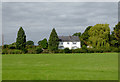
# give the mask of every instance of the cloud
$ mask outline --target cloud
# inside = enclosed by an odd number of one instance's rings
[[[0,45],[2,45],[2,4],[0,0]]]
[[[63,3],[65,2],[22,2],[14,2],[8,3],[10,2],[4,2],[2,8],[3,6],[3,30],[5,37],[5,43],[9,44],[10,43],[15,42],[17,32],[20,26],[22,26],[23,27],[25,31],[27,36],[27,40],[32,40],[36,43],[44,38],[47,38],[48,40],[52,28],[56,28],[58,35],[71,35],[76,32],[83,32],[88,25],[92,26],[98,23],[106,23],[110,24],[111,31],[116,23],[117,25],[118,13],[118,6],[117,2],[79,2],[75,3],[71,2]]]
[[[3,0],[3,2],[118,2],[120,0]]]

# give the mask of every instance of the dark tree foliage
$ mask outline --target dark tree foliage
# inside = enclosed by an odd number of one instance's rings
[[[15,49],[16,48],[15,45],[11,45],[11,43],[8,48],[11,49]]]
[[[48,48],[51,52],[55,52],[57,49],[58,51],[59,39],[55,29],[54,27],[50,35],[48,44]]]
[[[89,35],[88,30],[89,32],[89,29],[93,26],[88,26],[84,32],[81,37],[83,40],[88,41]]]
[[[36,48],[36,54],[42,53],[43,49],[42,51],[42,48]]]
[[[81,32],[77,33],[75,33],[71,36],[76,36],[80,37],[81,36]]]
[[[118,41],[115,36],[114,32],[113,30],[110,36],[110,46],[115,47],[119,46],[118,45]]]
[[[115,37],[118,41],[120,46],[120,22],[118,22],[117,26],[116,24],[114,28]]]
[[[39,44],[43,49],[47,49],[48,47],[48,43],[46,38],[42,39],[44,40],[38,42],[38,46]]]
[[[8,48],[9,45],[5,44],[3,47],[3,49]]]
[[[16,44],[16,48],[19,49],[24,50],[24,49],[26,46],[26,36],[24,31],[22,27],[21,26],[17,34]]]
[[[88,40],[89,36],[89,32],[88,34],[89,29],[93,26],[88,26],[82,35],[81,34],[80,41],[81,39],[81,43],[82,47],[84,45],[88,46],[87,45]]]
[[[64,53],[71,53],[73,51],[68,48],[65,48],[64,51]]]
[[[26,45],[34,45],[34,42],[30,40],[26,42]]]

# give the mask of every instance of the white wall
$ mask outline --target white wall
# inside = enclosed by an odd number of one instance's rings
[[[76,47],[73,49],[81,48],[81,42],[59,42],[59,46],[64,46],[62,47],[71,49],[74,47]],[[72,44],[75,43],[77,44]],[[62,45],[62,43],[63,43],[63,44]],[[68,43],[69,43],[69,44],[68,45]],[[60,48],[59,47],[59,49],[60,49]],[[63,49],[64,48],[62,48],[62,49]]]

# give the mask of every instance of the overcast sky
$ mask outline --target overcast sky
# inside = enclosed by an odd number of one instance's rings
[[[0,46],[2,43],[2,4],[0,0]]]
[[[22,2],[4,2],[2,5],[2,18],[3,16],[2,20],[4,37],[4,44],[8,44],[12,43],[16,41],[17,33],[18,30],[21,25],[25,31],[27,38],[27,40],[33,40],[36,45],[38,41],[43,39],[46,38],[48,39],[51,32],[52,28],[55,28],[59,36],[64,35],[71,35],[76,32],[84,32],[85,28],[88,26],[93,26],[98,23],[103,23],[103,24],[107,23],[110,24],[111,31],[112,29],[113,31],[113,27],[117,24],[118,20],[118,3],[116,2]]]

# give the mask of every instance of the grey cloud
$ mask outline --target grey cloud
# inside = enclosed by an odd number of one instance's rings
[[[0,0],[0,45],[2,45],[2,4]]]
[[[37,43],[37,41],[44,39],[42,38],[47,38],[48,40],[52,28],[56,28],[58,35],[71,35],[76,32],[83,32],[88,25],[92,26],[98,23],[109,23],[110,25],[111,31],[116,23],[117,25],[118,6],[117,2],[97,2],[99,3],[93,2],[68,2],[64,3],[60,2],[38,2],[40,3],[32,2],[17,3],[12,2],[14,3],[3,3],[3,30],[5,37],[5,43],[9,44],[10,43],[14,42],[16,37],[17,32],[20,26],[22,26],[25,30],[27,36],[27,40],[31,40],[30,39]]]

